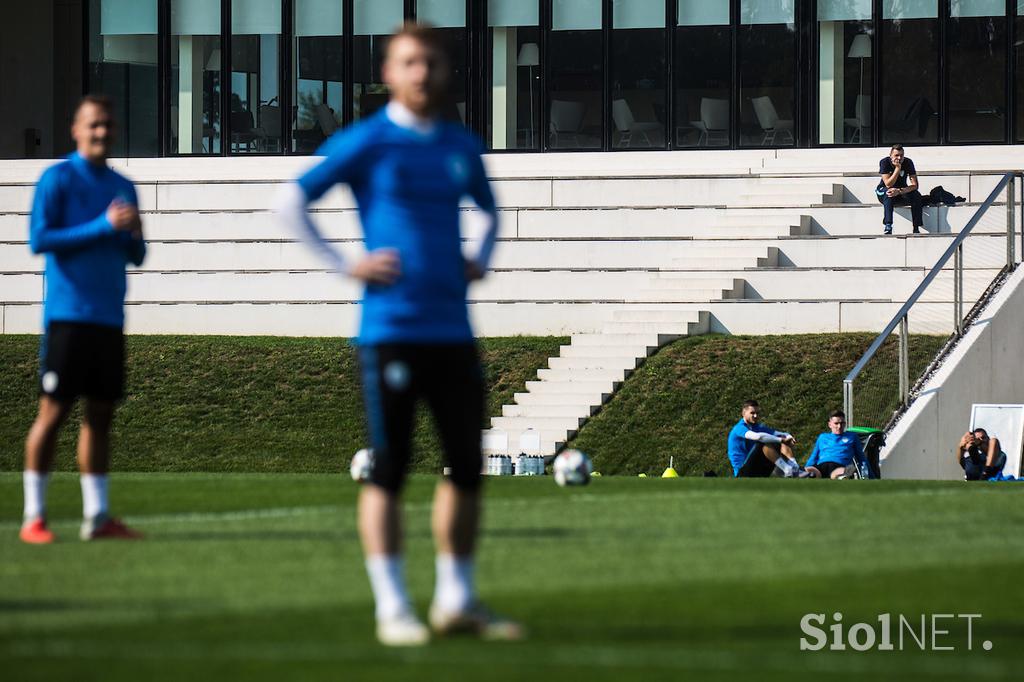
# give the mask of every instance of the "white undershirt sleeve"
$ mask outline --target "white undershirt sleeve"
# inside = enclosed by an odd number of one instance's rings
[[[291,182],[281,188],[275,203],[275,210],[279,223],[288,231],[296,234],[324,260],[331,270],[346,275],[348,271],[343,255],[325,240],[313,221],[308,211],[308,198],[299,183]]]

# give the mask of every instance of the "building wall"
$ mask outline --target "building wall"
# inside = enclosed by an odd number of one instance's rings
[[[52,157],[54,152],[53,76],[54,66],[54,1],[47,2],[15,3],[4,3],[3,19],[0,23],[0,158],[27,158]],[[39,130],[39,146],[26,144],[26,129]]]
[[[71,144],[68,132],[72,110],[82,92],[82,0],[38,0],[34,2],[9,2],[3,4],[3,19],[0,23],[0,159],[43,158],[59,157],[71,150]],[[26,129],[37,131],[38,145],[26,142]]]

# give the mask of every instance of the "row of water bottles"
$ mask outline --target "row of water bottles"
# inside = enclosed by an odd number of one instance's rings
[[[545,471],[544,457],[539,455],[520,455],[514,463],[512,456],[493,454],[486,457],[483,474],[490,476],[508,476],[512,475],[523,476],[529,476],[544,475]]]

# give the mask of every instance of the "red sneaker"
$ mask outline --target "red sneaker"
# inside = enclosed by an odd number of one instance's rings
[[[41,517],[37,518],[27,521],[22,526],[19,535],[21,541],[31,544],[49,544],[55,542],[55,534],[47,527],[45,519]]]
[[[80,534],[82,540],[87,541],[98,539],[139,539],[143,537],[141,533],[128,527],[118,519],[113,517],[102,516],[95,519],[83,522]]]

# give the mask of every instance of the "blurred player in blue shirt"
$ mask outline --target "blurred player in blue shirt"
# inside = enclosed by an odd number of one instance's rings
[[[814,477],[841,479],[853,475],[858,465],[867,466],[862,446],[857,435],[846,432],[846,417],[844,412],[837,410],[831,413],[828,423],[829,431],[818,436],[813,450],[804,468]]]
[[[778,431],[759,422],[761,418],[759,403],[755,400],[748,400],[742,406],[741,419],[731,430],[728,437],[728,455],[735,477],[769,477],[777,467],[785,477],[803,477],[807,475],[796,462],[792,448],[796,443],[795,438],[787,432]]]
[[[473,582],[474,556],[481,500],[481,428],[484,417],[484,385],[467,306],[467,286],[486,274],[498,224],[495,204],[482,162],[480,141],[462,127],[441,120],[439,114],[447,96],[449,65],[436,32],[410,24],[389,40],[381,74],[391,93],[387,108],[329,139],[317,154],[326,157],[282,193],[279,209],[283,220],[323,256],[332,269],[365,283],[358,343],[373,456],[370,475],[359,496],[359,528],[375,602],[378,640],[389,646],[424,645],[430,630],[416,617],[403,578],[399,500],[411,454],[411,437],[416,404],[422,398],[432,411],[452,474],[437,485],[432,523],[436,548],[436,585],[428,621],[437,635],[466,631],[491,639],[515,639],[522,635],[518,624],[493,615],[478,602]],[[349,185],[357,201],[367,254],[351,263],[323,238],[306,209],[339,182]],[[467,196],[486,214],[489,224],[479,249],[471,256],[463,256],[459,203]]]
[[[111,103],[104,97],[86,96],[77,106],[71,131],[77,149],[66,160],[47,169],[37,184],[31,214],[29,242],[33,253],[45,255],[44,334],[40,352],[40,398],[38,415],[32,426],[25,445],[23,541],[40,545],[54,541],[54,535],[46,526],[45,501],[48,474],[54,461],[58,432],[78,397],[84,398],[78,448],[84,516],[81,539],[135,538],[140,536],[107,513],[107,476],[109,464],[109,432],[116,402],[122,397],[124,380],[124,305],[126,286],[126,264],[141,265],[146,250],[134,185],[106,165],[114,134]]]

